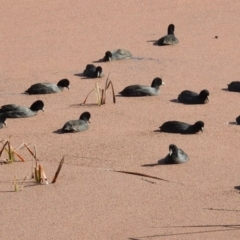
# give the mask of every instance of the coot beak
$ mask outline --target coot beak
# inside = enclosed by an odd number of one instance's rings
[[[205,103],[208,103],[209,102],[209,98],[207,97],[205,101]]]
[[[69,89],[70,89],[70,86],[66,87]]]
[[[7,123],[5,122],[2,123],[6,126],[7,126]]]
[[[162,82],[162,85],[165,85],[165,82]]]
[[[204,128],[203,126],[201,129],[201,132],[203,132]]]
[[[44,113],[44,109],[40,109],[43,111]]]
[[[171,157],[172,153],[172,149],[169,150],[169,154]]]

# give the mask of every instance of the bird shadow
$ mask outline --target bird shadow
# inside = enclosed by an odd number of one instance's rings
[[[91,63],[100,63],[107,62],[102,58],[103,59],[96,60]]]
[[[115,97],[125,97],[120,94],[115,94]]]
[[[82,79],[93,79],[86,76],[82,73],[77,73],[73,75],[79,77]]]
[[[153,167],[163,165],[168,165],[170,164],[166,164],[165,161],[166,157],[164,158],[163,158],[157,161],[157,163],[144,164],[140,166],[142,167]]]
[[[59,129],[54,131],[51,133],[59,134],[63,134],[72,133],[76,133],[78,132],[70,131],[62,131],[62,129]]]
[[[124,96],[120,94],[116,94],[118,95],[115,95],[115,97],[119,97],[128,98],[138,98],[142,97],[145,98],[145,96],[136,95],[134,96]]]
[[[223,88],[221,90],[229,92],[227,91],[229,91],[228,88]]]
[[[162,45],[158,45],[158,40],[148,40],[145,42],[152,42],[154,46],[160,46]]]
[[[60,129],[54,131],[51,133],[59,134],[63,134],[61,127]]]
[[[140,166],[142,167],[152,167],[159,166],[159,164],[157,163],[154,163],[150,164],[144,164]]]
[[[176,103],[180,103],[178,99],[171,99],[170,102]]]
[[[233,125],[239,125],[235,122],[229,122],[226,124]]]
[[[85,77],[83,73],[75,73],[74,76],[83,77]]]

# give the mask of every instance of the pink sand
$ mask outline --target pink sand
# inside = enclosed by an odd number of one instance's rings
[[[122,1],[98,0],[84,1],[17,1],[10,0],[1,2],[0,17],[1,41],[0,46],[1,56],[0,60],[1,72],[0,105],[12,103],[27,106],[39,98],[45,102],[45,112],[39,112],[37,116],[29,119],[8,119],[8,127],[0,130],[0,139],[6,139],[10,136],[14,148],[24,142],[37,147],[37,155],[45,169],[47,176],[51,181],[61,157],[65,156],[65,162],[56,184],[38,186],[28,179],[24,184],[23,191],[15,193],[12,181],[15,175],[18,181],[31,176],[31,155],[24,149],[19,151],[28,161],[0,166],[0,200],[1,206],[0,239],[88,239],[212,239],[236,239],[240,238],[239,211],[239,190],[233,188],[240,185],[239,168],[239,148],[240,126],[223,124],[234,120],[239,114],[239,94],[221,90],[229,83],[240,78],[240,49],[238,45],[240,14],[240,1],[209,0],[161,1],[140,1],[134,0]],[[100,64],[106,75],[111,72],[110,78],[113,82],[116,94],[128,85],[136,83],[150,85],[153,78],[161,77],[165,83],[159,96],[146,98],[117,98],[117,104],[113,104],[109,90],[106,105],[100,107],[91,105],[79,106],[96,82],[103,86],[106,78],[95,80],[84,80],[74,74],[82,72],[86,65],[103,57],[105,51],[125,47],[138,59]],[[164,121],[177,120],[192,123],[201,120],[205,122],[205,131],[201,134],[186,136],[154,132]],[[72,88],[59,94],[28,96],[20,94],[32,84],[45,81],[57,83],[61,78],[69,78]],[[188,106],[171,102],[183,90],[188,89],[198,92],[206,87],[210,92],[210,104],[198,106]],[[190,161],[183,165],[143,167],[144,164],[153,164],[168,154],[168,147],[173,142],[189,155]],[[89,130],[82,133],[60,135],[53,132],[62,127],[66,121],[78,118],[83,111],[89,111],[92,116]],[[175,23],[175,33],[180,43],[174,46],[159,47],[152,44],[165,34],[169,23]],[[168,182],[110,171],[108,169],[138,172],[169,180]],[[94,94],[88,99],[88,103],[95,103]]]

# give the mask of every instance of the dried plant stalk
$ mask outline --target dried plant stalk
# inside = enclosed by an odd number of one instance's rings
[[[105,104],[106,102],[106,92],[109,79],[109,77],[110,73],[109,73],[107,78],[105,82],[104,92],[103,90],[102,95],[102,99],[100,100],[102,100],[101,104]]]
[[[35,181],[39,184],[44,184],[44,182],[47,186],[49,184],[47,179],[46,174],[42,165],[40,163],[37,168],[36,166],[35,169]]]
[[[115,105],[116,101],[114,89],[112,82],[113,81],[109,81],[108,85],[107,86],[107,90],[111,84],[111,86],[113,98],[113,102]]]
[[[106,97],[106,94],[104,90],[102,88],[101,91],[101,100],[100,105],[106,104],[105,103],[106,99],[105,101]]]
[[[23,147],[25,143],[20,144],[17,148],[14,149],[15,151]]]
[[[17,192],[19,191],[19,188],[17,183],[16,176],[14,176],[14,191]]]
[[[81,105],[86,104],[87,99],[91,92],[95,91],[95,92],[97,99],[97,103],[99,106],[105,104],[106,102],[106,92],[107,90],[110,86],[111,85],[112,92],[113,98],[113,103],[116,103],[116,101],[114,89],[112,82],[112,81],[109,80],[109,77],[110,73],[109,73],[107,78],[105,82],[105,86],[104,89],[101,89],[98,84],[99,83],[95,83],[95,88],[90,91]]]
[[[24,143],[18,146],[17,148],[13,149],[13,147],[11,145],[10,140],[8,140],[3,144],[3,146],[0,152],[0,158],[4,150],[6,151],[8,155],[8,160],[7,158],[6,163],[11,163],[15,161],[16,161],[15,156],[16,155],[20,160],[20,161],[24,162],[25,160],[16,150],[22,147],[23,145],[24,147]],[[10,137],[8,138],[10,139]]]
[[[36,156],[28,146],[24,143],[24,145],[30,153],[34,158],[35,160],[36,158]]]
[[[96,89],[92,89],[88,94],[85,99],[81,105],[86,103],[86,101],[88,97],[91,93],[92,92]]]
[[[58,168],[52,181],[52,184],[56,182],[58,176],[61,170],[62,166],[64,162],[64,157],[63,157],[60,162]]]
[[[37,183],[40,183],[40,179],[39,170],[36,166],[35,169],[35,179]]]
[[[6,142],[8,143],[7,146],[6,150],[8,154],[8,161],[11,163],[15,160],[12,147],[11,146],[9,141]]]
[[[38,167],[39,183],[42,183],[42,178],[41,180],[42,172],[42,166],[40,163]]]
[[[25,159],[19,154],[14,150],[13,149],[13,153],[16,155],[17,155],[18,158],[23,162],[25,162]]]
[[[99,83],[95,83],[94,91],[95,91],[96,96],[97,100],[97,104],[100,105],[101,103],[101,99],[99,91],[100,90],[98,84]]]
[[[19,184],[17,181],[16,176],[14,176],[14,183],[13,181],[14,187],[14,191],[16,192],[24,190],[23,189],[23,185],[25,181],[27,178],[27,177],[24,178],[20,185]]]
[[[21,184],[20,189],[21,192],[23,188],[23,185],[25,181],[27,178],[28,177],[25,177]]]
[[[48,181],[44,170],[41,164],[40,163],[39,168],[40,172],[39,170],[40,179],[40,183],[44,184],[42,183],[45,183],[47,185],[48,185]]]
[[[6,141],[3,145],[3,146],[0,152],[0,158],[5,148],[8,143],[8,141]]]

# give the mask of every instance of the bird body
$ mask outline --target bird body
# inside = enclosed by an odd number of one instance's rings
[[[43,111],[44,104],[41,100],[37,100],[32,104],[30,108],[13,104],[3,105],[0,110],[0,116],[4,116],[7,118],[23,118],[35,116],[39,110],[41,110]]]
[[[231,91],[236,92],[240,92],[240,81],[234,81],[229,84],[228,85],[228,90]]]
[[[161,132],[175,133],[186,134],[194,134],[200,131],[203,131],[204,127],[204,122],[200,121],[199,121],[192,125],[190,124],[178,121],[169,121],[164,123],[159,127]]]
[[[179,40],[175,37],[174,33],[175,27],[173,24],[170,24],[168,27],[168,33],[167,35],[160,38],[157,42],[157,44],[161,46],[166,45],[173,45],[179,43]]]
[[[89,112],[85,112],[81,114],[79,119],[77,120],[71,120],[65,123],[63,127],[62,126],[62,131],[63,133],[70,132],[79,132],[86,131],[89,127],[88,123],[91,116]]]
[[[156,78],[152,81],[152,85],[151,86],[137,85],[131,85],[126,87],[120,92],[118,93],[121,94],[123,96],[130,96],[134,97],[141,96],[155,96],[159,94],[160,90],[160,86],[166,84],[160,78]]]
[[[169,154],[165,157],[164,162],[166,164],[179,164],[187,162],[189,159],[188,155],[181,149],[176,146],[177,145],[172,144],[170,145],[169,146]]]
[[[25,91],[25,93],[30,94],[48,94],[62,92],[64,87],[68,88],[69,90],[69,85],[70,83],[68,79],[63,79],[59,81],[58,84],[50,83],[46,82],[33,84],[30,88]]]
[[[207,90],[202,90],[199,94],[195,92],[189,90],[185,90],[181,92],[178,97],[178,101],[182,103],[189,104],[204,104],[208,102],[209,101],[208,97],[209,95],[209,91]]]
[[[85,69],[83,73],[84,76],[91,78],[99,78],[104,76],[103,72],[102,71],[102,67],[98,66],[97,68],[96,66],[92,64],[88,64]]]
[[[104,57],[104,61],[111,61],[120,60],[129,59],[133,56],[132,55],[128,50],[122,49],[116,49],[118,50],[108,51],[106,52]]]

